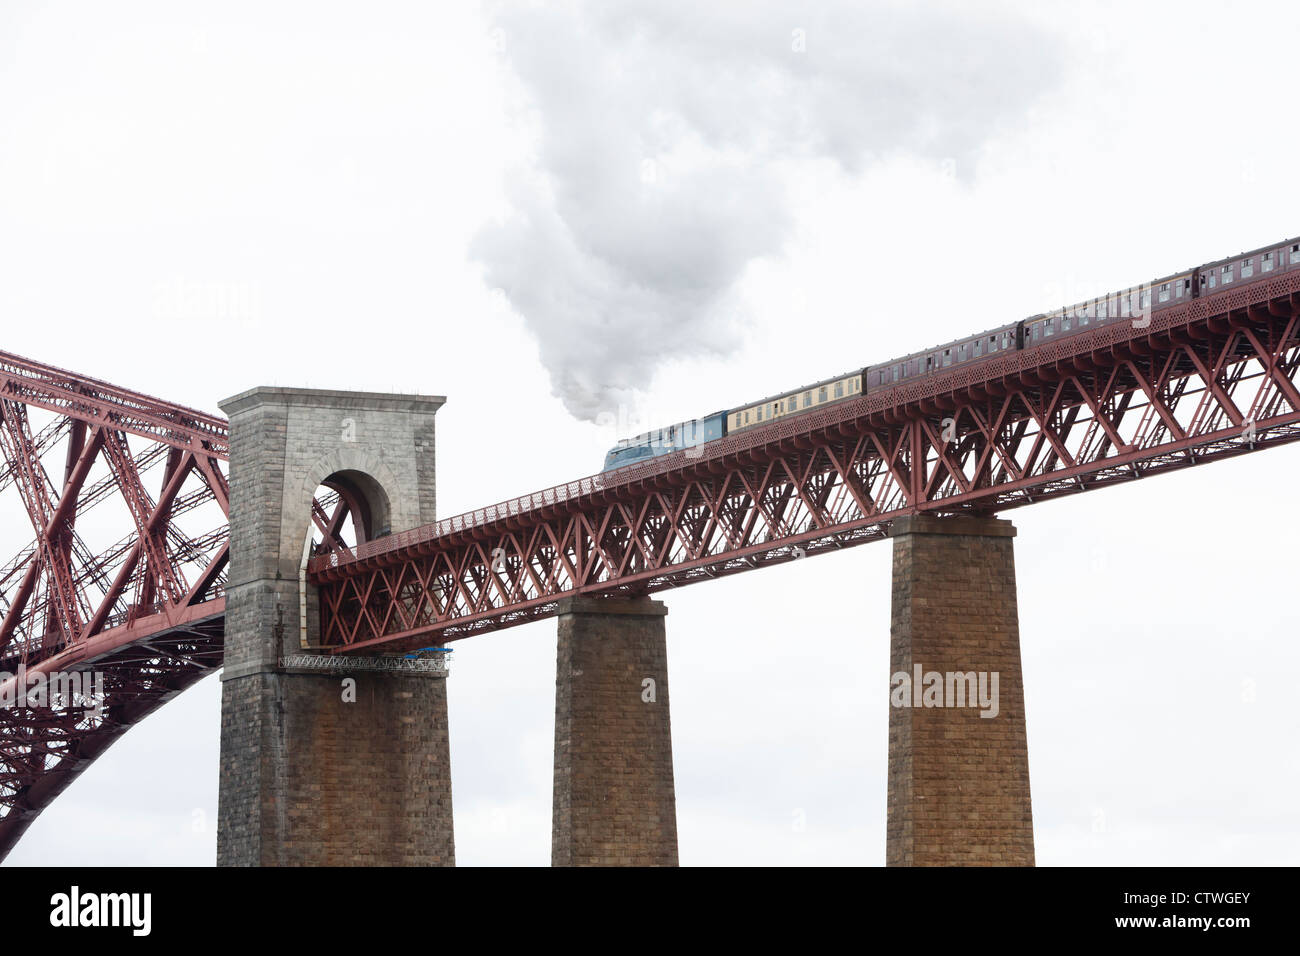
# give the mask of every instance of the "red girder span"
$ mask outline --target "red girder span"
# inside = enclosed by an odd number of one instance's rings
[[[1167,310],[1143,330],[1117,325],[912,382],[713,444],[697,459],[683,453],[537,493],[313,560],[312,577],[321,584],[325,644],[338,652],[409,646],[438,631],[448,640],[550,614],[558,597],[576,593],[645,593],[880,538],[891,520],[906,513],[1001,510],[1300,438],[1300,393],[1296,389],[1299,271]],[[229,553],[224,528],[188,540],[208,556],[189,587],[166,551],[183,539],[172,526],[182,484],[191,474],[226,516],[228,439],[225,421],[0,352],[0,398],[4,403],[0,487],[17,482],[38,541],[0,570],[5,581],[23,569],[22,601],[5,602],[0,661],[22,660],[44,670],[102,669],[109,690],[107,715],[100,719],[33,710],[0,714],[0,854],[4,854],[45,805],[122,731],[220,664],[225,605],[219,582]],[[78,513],[111,488],[121,495],[134,525],[135,542],[85,561],[67,602],[73,556],[86,552],[74,529]],[[154,450],[131,457],[125,436],[148,439],[168,450],[158,500],[151,500],[140,477]],[[40,616],[23,608],[43,576],[49,581],[42,639],[5,656],[24,624]],[[56,497],[40,456],[67,434],[64,483]],[[108,565],[117,569],[92,614],[79,614],[87,584],[105,581]],[[90,464],[106,455],[113,479],[82,495]],[[41,409],[63,418],[32,436],[23,408]],[[333,516],[313,515],[329,539],[346,503]],[[110,616],[134,583],[136,600],[114,621]]]
[[[321,590],[322,644],[333,653],[396,651],[523,623],[553,613],[558,599],[575,594],[642,594],[876,540],[898,516],[921,513],[991,513],[1300,439],[1300,334],[1300,270],[1221,292],[1155,314],[1147,328],[1121,323],[994,357],[711,443],[637,466],[590,477],[358,546],[355,554],[314,557],[308,571]]]
[[[44,807],[117,737],[167,700],[221,665],[224,631],[224,575],[228,553],[227,423],[219,418],[0,352],[0,491],[13,484],[31,520],[33,541],[0,571],[3,582],[18,581],[0,600],[0,671],[14,673],[19,665],[40,672],[94,671],[103,675],[105,693],[103,713],[48,708],[0,709],[0,857],[4,856]],[[107,501],[118,500],[131,536],[96,552],[81,539],[79,517]],[[61,484],[55,484],[44,457],[66,440]],[[30,411],[51,417],[50,423],[33,435]],[[181,528],[177,521],[203,515],[211,527]],[[159,475],[156,497],[147,489],[153,475]],[[133,453],[131,439],[148,445]],[[91,482],[95,466],[104,474]]]

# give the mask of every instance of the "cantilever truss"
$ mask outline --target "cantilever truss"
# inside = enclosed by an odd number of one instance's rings
[[[94,673],[103,684],[102,707],[70,706],[0,706],[0,856],[4,855],[49,801],[126,729],[221,664],[224,632],[224,580],[228,551],[227,426],[226,421],[0,352],[0,496],[5,540],[19,549],[0,567],[0,699],[20,700],[16,675],[21,671],[31,688],[55,674]]]
[[[0,568],[0,859],[46,806],[119,736],[170,699],[222,665],[224,645],[225,580],[228,561],[228,425],[226,420],[0,352],[0,529],[6,543],[23,543]],[[94,674],[103,682],[102,706],[3,706],[6,699],[19,700],[16,676],[21,669],[31,687],[53,674]],[[349,502],[334,491],[315,500],[311,518],[321,539],[320,553],[348,555]]]
[[[833,408],[728,437],[695,458],[682,451],[647,464],[561,486],[365,545],[354,556],[317,558],[309,570],[321,593],[322,643],[338,654],[416,646],[434,632],[444,642],[552,614],[564,595],[640,595],[885,537],[890,521],[905,514],[989,513],[1290,442],[1300,437],[1300,395],[1296,386],[1300,273],[1293,273],[1160,312],[1147,327],[1108,326],[846,402]]]

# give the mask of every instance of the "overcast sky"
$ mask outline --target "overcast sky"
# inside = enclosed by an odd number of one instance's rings
[[[1300,232],[1293,54],[1300,17],[1296,4],[641,2],[552,4],[0,2],[0,348],[202,409],[256,384],[447,394],[438,429],[439,511],[445,516],[596,471],[616,438],[757,398]],[[1300,864],[1297,644],[1290,484],[1300,448],[1291,447],[1013,512],[1037,857],[1040,864]],[[884,863],[890,544],[878,544],[666,594],[680,852],[683,864]],[[449,686],[457,861],[462,864],[548,864],[556,624],[546,621],[458,643]],[[8,859],[22,864],[214,863],[220,685],[212,677],[125,736],[43,814]],[[26,544],[24,516],[0,514],[0,560]]]

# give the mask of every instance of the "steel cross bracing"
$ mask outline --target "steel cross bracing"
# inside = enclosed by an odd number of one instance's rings
[[[1300,272],[1197,299],[1149,317],[1147,326],[1112,325],[862,396],[848,402],[614,472],[605,473],[359,546],[354,554],[314,558],[308,571],[321,590],[322,644],[336,653],[391,651],[417,646],[435,632],[443,642],[553,614],[559,598],[572,595],[640,595],[883,538],[892,519],[918,513],[991,513],[1293,441],[1299,438]]]
[[[0,706],[0,857],[4,856],[44,807],[125,730],[221,664],[224,633],[224,581],[228,550],[228,426],[224,420],[0,352],[0,528],[11,545],[26,542],[0,566],[0,671],[7,675],[96,675],[95,694],[66,701],[20,700],[17,677],[0,678],[0,701],[20,701],[30,706]]]
[[[321,592],[322,642],[335,653],[385,653],[420,646],[436,631],[444,642],[554,613],[558,598],[574,594],[642,594],[882,538],[891,520],[910,513],[993,512],[1292,441],[1300,436],[1300,397],[1296,384],[1300,271],[1158,312],[1146,329],[1119,324],[938,374],[651,462],[560,486],[350,548],[341,532],[349,504],[336,494],[319,499],[310,517],[323,540],[310,571]],[[0,352],[0,530],[26,540],[0,568],[0,671],[95,672],[104,682],[100,708],[0,707],[0,856],[7,852],[37,814],[122,732],[220,664],[224,629],[224,578],[228,552],[228,426],[224,420]]]

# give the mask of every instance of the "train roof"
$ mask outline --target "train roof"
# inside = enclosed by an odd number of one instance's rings
[[[978,339],[985,335],[994,334],[1014,328],[1022,321],[1027,322],[1053,315],[1075,311],[1084,304],[1122,294],[1146,287],[1155,287],[1165,282],[1193,275],[1199,271],[1218,267],[1248,256],[1255,256],[1291,244],[1300,244],[1300,237],[1293,237],[1219,259],[1186,268],[1180,271],[1141,283],[1097,294],[1093,297],[1046,312],[1034,314],[1016,322],[983,332],[967,336],[901,356],[889,362],[867,367],[872,368],[885,367]]]
[[[759,405],[794,394],[834,383],[856,374],[861,374],[862,369],[867,366],[859,366],[838,375],[834,376],[795,388],[784,390],[756,400],[735,405],[731,410],[748,408]]]
[[[889,361],[876,364],[867,367],[872,369],[887,367],[910,359],[914,357],[926,355],[981,338],[1016,329],[1019,321],[986,330],[980,333],[970,334],[954,340],[916,351],[895,358]],[[1028,318],[1036,318],[1039,316],[1032,316]]]
[[[1205,263],[1185,272],[1191,272],[1225,264],[1247,256],[1252,256],[1271,251],[1281,246],[1300,244],[1300,237],[1292,237],[1268,244],[1253,250],[1240,252],[1235,255]],[[1187,273],[1177,273],[1182,275]]]
[[[1146,287],[1153,287],[1165,282],[1192,275],[1199,271],[1225,265],[1244,257],[1258,255],[1283,246],[1300,244],[1300,237],[1292,237],[1219,259],[1193,266],[1177,272],[1141,283],[1104,293],[1060,309],[1035,314],[1010,323],[909,353],[875,365],[867,365],[809,384],[771,394],[763,398],[710,413],[698,419],[691,419],[618,441],[618,448],[640,442],[667,428],[730,413],[736,409],[748,408],[842,380],[865,369],[883,368],[989,336],[1015,329],[1022,323],[1073,310],[1086,303]]]
[[[727,413],[725,409],[709,413],[699,417],[669,424],[631,437],[618,440],[615,447],[619,448],[641,443],[655,435],[669,428],[673,428],[693,422],[702,421],[715,417],[723,416]]]
[[[1047,313],[1029,317],[1028,320],[1077,310],[1081,305],[1101,299],[1106,299],[1144,286],[1156,287],[1163,283],[1190,276],[1200,271],[1215,268],[1249,256],[1255,256],[1289,244],[1300,244],[1300,237],[1293,237],[1264,245],[1255,249],[1240,252],[1236,254],[1185,268],[1179,271],[1150,280],[1146,282],[1103,293],[1070,305],[1064,306]]]

